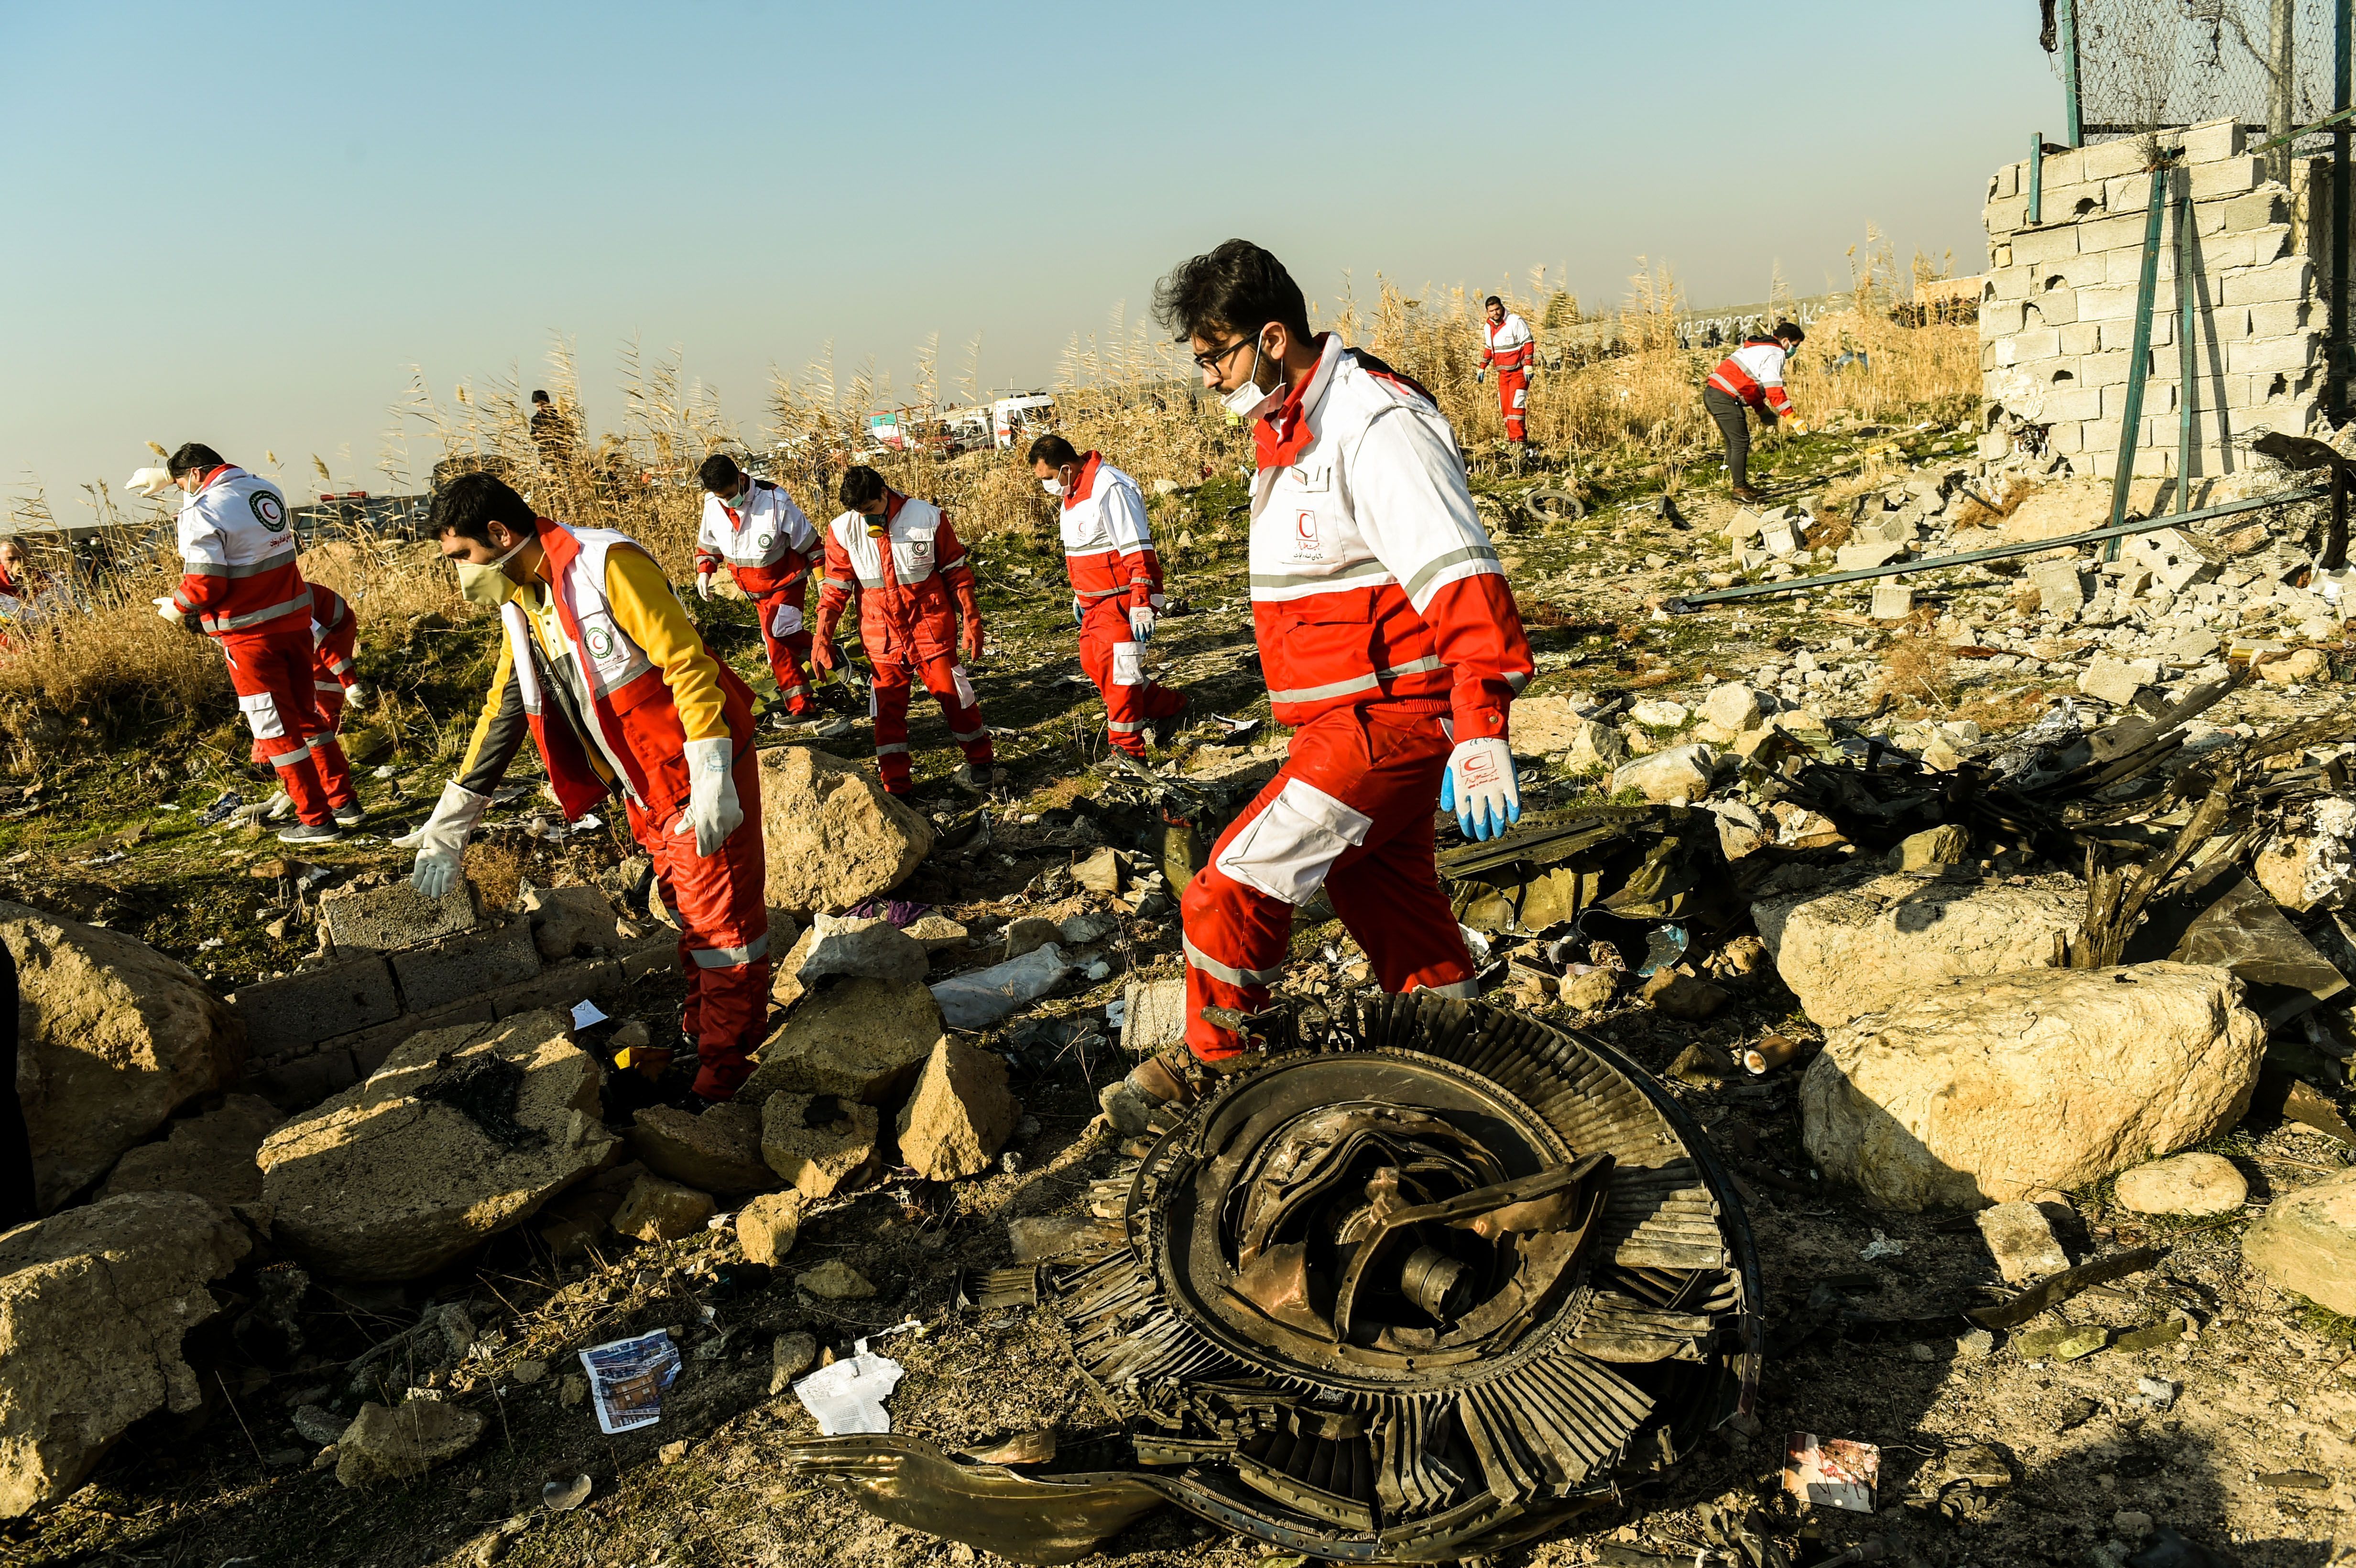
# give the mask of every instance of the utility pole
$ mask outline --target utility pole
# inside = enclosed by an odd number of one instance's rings
[[[2283,136],[2295,128],[2294,0],[2271,0],[2269,65],[2271,82],[2268,113],[2268,138]],[[2271,153],[2268,176],[2289,185],[2294,149],[2287,142]]]

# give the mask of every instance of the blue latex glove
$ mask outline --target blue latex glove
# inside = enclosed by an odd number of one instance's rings
[[[1081,600],[1076,595],[1072,601],[1072,617],[1076,626],[1083,625],[1085,618],[1085,607]]]
[[[1484,840],[1501,836],[1519,817],[1520,810],[1514,763],[1506,740],[1492,737],[1459,742],[1450,753],[1440,797],[1440,808],[1456,814],[1462,832],[1472,839]]]

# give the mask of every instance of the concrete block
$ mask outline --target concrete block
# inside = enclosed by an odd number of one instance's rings
[[[2308,332],[2282,336],[2257,338],[2230,343],[2226,346],[2227,367],[2230,371],[2254,375],[2274,372],[2303,370],[2319,362],[2320,351],[2320,336]]]
[[[2040,182],[2047,188],[2080,182],[2084,178],[2082,149],[2071,149],[2063,152],[2042,155]]]
[[[2175,593],[2196,582],[2210,581],[2221,567],[2191,536],[2172,528],[2126,537],[2122,542],[2121,559],[2150,572],[2154,581]]]
[[[2136,322],[2131,318],[2121,320],[2108,320],[2100,324],[2102,347],[2104,352],[2131,355],[2136,334]],[[2174,318],[2157,308],[2150,326],[2149,346],[2155,348],[2172,345],[2174,341]]]
[[[2188,165],[2222,161],[2243,154],[2245,134],[2236,116],[2201,123],[2186,129],[2182,135],[2183,157]]]
[[[2101,323],[2074,321],[2060,328],[2061,354],[2067,358],[2095,353],[2100,347]]]
[[[2109,254],[2119,251],[2141,254],[2147,226],[2147,214],[2140,208],[2131,211],[2112,213],[2104,217],[2090,217],[2079,224],[2079,251],[2081,255]]]
[[[488,999],[479,997],[425,1014],[406,1014],[382,1024],[327,1041],[322,1048],[348,1052],[362,1078],[373,1073],[393,1050],[414,1035],[438,1029],[495,1021],[498,1015]]]
[[[2067,421],[2054,424],[2048,432],[2047,444],[2053,450],[2067,455],[2083,452],[2083,421]]]
[[[2026,188],[2025,173],[2026,160],[1999,167],[1992,177],[1988,195],[1991,201],[1997,200],[2023,194]]]
[[[2192,165],[2190,175],[2191,197],[2196,201],[2242,194],[2257,188],[2264,181],[2261,159],[2249,155],[2236,155],[2232,157]]]
[[[2230,231],[2245,231],[2273,225],[2288,225],[2291,217],[2287,193],[2273,189],[2262,189],[2249,194],[2227,198],[2222,203],[2223,227]]]
[[[1984,225],[1992,236],[2005,235],[2022,229],[2027,221],[2027,201],[2024,196],[1991,201],[1984,207]]]
[[[2080,288],[2102,284],[2105,281],[2107,262],[2104,253],[2097,251],[2063,259],[2042,267],[2037,288],[2041,291],[2061,287]]]
[[[2039,325],[2054,326],[2074,324],[2079,318],[2078,295],[2074,289],[2064,287],[2046,290],[2023,302],[2023,327]]]
[[[2090,144],[2079,150],[2084,178],[2091,181],[2106,181],[2121,176],[2142,173],[2147,165],[2141,137],[2130,138]]]
[[[306,1109],[358,1082],[359,1074],[348,1052],[333,1049],[294,1060],[247,1078],[238,1086],[241,1091],[260,1095],[282,1111],[291,1112]]]
[[[519,920],[501,926],[447,938],[432,945],[395,954],[391,962],[408,1011],[425,1012],[536,976],[541,971],[540,957],[528,923]]]
[[[2073,422],[2102,416],[2105,411],[2104,407],[2107,389],[2066,383],[2047,392],[2041,401],[2039,417],[2044,421]]]
[[[2083,222],[2089,218],[2105,216],[2104,187],[2100,181],[2085,182],[2082,181],[2058,187],[2047,187],[2040,193],[2041,216],[2044,226],[2064,223]]]
[[[2245,322],[2248,336],[2276,337],[2304,333],[2309,330],[2311,315],[2320,317],[2321,306],[2305,300],[2267,302],[2247,307]]]
[[[2173,386],[2147,380],[2145,388],[2141,413],[2147,416],[2161,413],[2171,413],[2176,405]],[[2122,381],[2104,386],[2101,389],[2103,406],[2097,417],[2114,421],[2124,421],[2128,390],[2126,383]]]
[[[384,887],[327,893],[319,898],[319,915],[337,949],[395,951],[468,930],[477,923],[477,904],[472,884],[463,879],[441,901],[427,900],[404,880]]]
[[[2078,291],[2077,319],[2081,321],[2099,321],[2131,320],[2136,313],[2139,290],[2133,280],[2126,283],[2085,287]]]
[[[2122,425],[2120,421],[2114,419],[2083,421],[2079,427],[2083,441],[2082,451],[2093,453],[2115,453],[2119,444]]]
[[[2126,664],[2113,658],[2097,656],[2077,681],[2079,691],[2119,708],[2130,705],[2136,693],[2158,679],[2158,667],[2147,660]]]
[[[2150,197],[2149,174],[2139,172],[2135,174],[2112,177],[2104,182],[2105,209],[2112,214],[2147,213]]]
[[[2079,379],[2083,385],[2098,387],[2123,383],[2129,378],[2133,355],[2128,350],[2117,349],[2084,357],[2080,360],[2081,369]]]
[[[2055,327],[2026,327],[2011,340],[2017,362],[2032,363],[2058,357],[2061,352],[2059,332]]]
[[[2050,613],[2061,611],[2073,613],[2084,605],[2088,587],[2076,560],[2046,561],[2029,570],[2028,580],[2039,591],[2040,610]]]
[[[2250,229],[2244,232],[2250,246],[2250,263],[2261,265],[2292,255],[2293,227],[2286,222]]]
[[[1991,242],[1989,249],[1990,266],[1992,270],[2009,267],[2014,264],[2010,242],[2007,240]]]
[[[242,987],[228,999],[245,1023],[250,1049],[255,1060],[269,1061],[298,1053],[320,1042],[397,1018],[402,1009],[392,976],[383,958],[371,954],[315,970]]]
[[[2080,251],[2079,226],[2063,225],[2057,227],[2024,231],[2013,237],[2011,243],[2012,261],[2015,265],[2034,265],[2076,256]]]
[[[1992,341],[2017,334],[2022,328],[2024,302],[2018,300],[1992,300],[1982,304],[1979,314],[1979,334],[1983,341]]]
[[[1880,584],[1873,588],[1870,603],[1870,613],[1873,619],[1895,621],[1904,620],[1912,613],[1913,606],[1913,590],[1900,584]]]
[[[1997,300],[2016,300],[2027,298],[2037,280],[2035,270],[2026,265],[2013,264],[1998,264],[1991,270],[1990,285]]]
[[[574,1004],[585,999],[607,1002],[618,997],[626,982],[620,962],[615,958],[569,962],[547,967],[541,975],[485,994],[497,1017],[503,1019],[531,1010],[548,1008],[568,1013]]]
[[[1909,554],[1907,544],[1886,540],[1849,543],[1838,547],[1836,552],[1836,568],[1843,571],[1867,569],[1881,565]]]
[[[2143,258],[2139,250],[2104,251],[2106,284],[2139,287]],[[2167,286],[2155,296],[2163,309],[2172,304],[2175,272],[2174,249],[2171,245],[2164,248],[2156,261],[2155,278]]]
[[[2206,237],[2217,235],[2227,229],[2225,208],[2228,197],[2193,205],[2195,235],[2204,237],[2201,247],[2205,250]]]

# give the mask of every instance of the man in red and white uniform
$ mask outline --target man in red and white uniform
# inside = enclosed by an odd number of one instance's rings
[[[1490,295],[1484,303],[1484,348],[1476,375],[1492,368],[1496,371],[1500,411],[1510,441],[1526,443],[1526,408],[1529,379],[1537,365],[1534,336],[1525,319],[1507,310],[1499,296]]]
[[[1789,352],[1805,339],[1801,328],[1791,322],[1779,323],[1772,337],[1749,339],[1718,364],[1702,391],[1705,407],[1724,438],[1733,497],[1749,504],[1764,498],[1748,484],[1747,466],[1751,441],[1746,409],[1757,409],[1763,423],[1772,428],[1780,417],[1790,417],[1794,413],[1783,382]]]
[[[1240,1033],[1205,1016],[1206,1008],[1247,1015],[1264,1007],[1288,951],[1293,913],[1323,888],[1385,989],[1475,996],[1474,970],[1437,876],[1431,820],[1435,801],[1476,837],[1501,833],[1520,813],[1507,733],[1507,708],[1534,668],[1514,600],[1470,496],[1462,457],[1447,422],[1422,388],[1333,336],[1311,333],[1302,292],[1269,252],[1233,240],[1181,265],[1156,288],[1156,315],[1192,345],[1207,386],[1252,427],[1258,465],[1252,490],[1249,569],[1257,638],[1276,722],[1295,727],[1287,764],[1225,832],[1182,896],[1188,988],[1186,1040],[1196,1061],[1216,1063],[1246,1049]]]
[[[845,606],[857,597],[861,640],[872,668],[871,709],[882,782],[888,792],[904,797],[913,790],[906,712],[911,690],[919,679],[935,697],[968,762],[959,781],[980,790],[993,784],[994,750],[969,679],[958,656],[961,612],[965,656],[978,660],[985,642],[973,573],[947,514],[936,505],[894,492],[873,468],[850,467],[839,487],[840,501],[847,509],[827,527],[823,580],[811,655],[820,669],[833,670],[842,660],[831,639]]]
[[[330,804],[338,823],[348,827],[366,818],[339,740],[340,718],[348,700],[356,708],[364,707],[369,698],[356,664],[357,622],[349,603],[333,590],[315,582],[308,584],[312,595],[313,688],[321,723],[309,746],[329,793]]]
[[[275,485],[228,464],[209,446],[189,442],[166,459],[167,481],[187,496],[177,517],[177,538],[186,573],[173,596],[155,601],[160,615],[213,636],[220,644],[258,757],[273,765],[299,820],[278,835],[287,842],[316,842],[340,837],[336,802],[349,802],[344,816],[358,821],[358,798],[339,749],[329,755],[315,754],[312,743],[323,731],[313,682],[312,595],[297,565],[297,547],[283,495]],[[134,475],[134,485],[151,496],[161,488]]]
[[[1149,732],[1156,745],[1166,744],[1189,707],[1185,693],[1153,682],[1143,668],[1142,656],[1166,600],[1141,492],[1131,476],[1103,463],[1098,453],[1079,453],[1059,434],[1038,438],[1028,450],[1032,469],[1044,489],[1061,501],[1060,531],[1074,596],[1074,615],[1081,629],[1080,654],[1083,669],[1106,701],[1109,743],[1135,757],[1144,758]]]
[[[813,644],[804,615],[809,575],[822,553],[815,530],[785,490],[775,484],[745,475],[727,454],[712,454],[701,465],[698,475],[706,492],[696,547],[697,592],[708,602],[713,575],[723,564],[755,608],[770,666],[787,715],[798,720],[817,713],[804,664]]]

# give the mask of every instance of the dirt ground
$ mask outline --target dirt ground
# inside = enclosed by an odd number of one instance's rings
[[[526,1227],[442,1276],[399,1288],[314,1285],[305,1356],[284,1371],[241,1366],[217,1320],[190,1342],[209,1398],[193,1416],[151,1418],[124,1437],[89,1486],[54,1511],[0,1527],[0,1563],[594,1566],[974,1563],[971,1550],[893,1527],[786,1468],[784,1448],[817,1428],[790,1392],[771,1393],[772,1340],[797,1330],[841,1353],[863,1336],[906,1369],[890,1403],[894,1427],[958,1450],[1048,1425],[1076,1435],[1106,1424],[1044,1310],[958,1311],[958,1272],[1008,1264],[1007,1219],[1086,1212],[1088,1185],[1119,1157],[1095,1120],[1095,1091],[1127,1067],[1116,1048],[1054,1026],[1101,1014],[1130,977],[1177,972],[1177,927],[1170,917],[1126,923],[1109,979],[1056,997],[987,1042],[1013,1050],[1027,1118],[1004,1172],[948,1188],[898,1177],[811,1212],[791,1256],[766,1278],[744,1266],[726,1228],[663,1246],[607,1240],[588,1256],[558,1260]],[[2099,1186],[2051,1209],[2075,1256],[2137,1244],[2169,1249],[2155,1267],[2082,1295],[2013,1335],[2063,1321],[2160,1332],[2065,1363],[2029,1360],[2006,1339],[1974,1340],[1964,1310],[1991,1302],[1997,1275],[1968,1214],[1887,1214],[1816,1183],[1800,1142],[1794,1068],[1754,1080],[1672,1086],[1734,1162],[1765,1273],[1768,1339],[1757,1436],[1724,1434],[1580,1530],[1501,1555],[1500,1565],[1708,1561],[1696,1504],[1739,1504],[1804,1565],[1874,1540],[1891,1562],[1943,1567],[2121,1563],[2166,1525],[2249,1568],[2356,1564],[2356,1325],[2277,1294],[2240,1264],[2239,1232],[2271,1197],[2346,1166],[2351,1150],[2297,1124],[2247,1125],[2211,1142],[2250,1179],[2250,1208],[2218,1222],[2174,1224],[2117,1211]],[[1710,673],[1728,678],[1849,627],[1786,600],[1659,623],[1648,613],[1710,531],[1711,504],[1687,497],[1681,527],[1641,496],[1623,509],[1499,538],[1542,661],[1534,692],[1685,689]],[[1016,782],[994,851],[968,876],[919,872],[921,892],[969,923],[1034,911],[1077,853],[1041,815],[1096,788],[1098,709],[1082,684],[1047,559],[981,555],[999,649],[976,682]],[[15,841],[0,818],[0,862],[26,897],[80,901],[232,983],[293,963],[307,937],[258,938],[246,910],[228,949],[204,947],[253,887],[238,867],[264,846],[179,831],[151,835],[102,867],[88,846],[134,816],[126,803]],[[410,1484],[348,1492],[288,1424],[295,1405],[353,1398],[344,1366],[436,1305],[463,1301],[483,1340],[473,1358],[417,1350],[397,1375],[492,1417],[472,1453]],[[1189,606],[1153,645],[1201,713],[1265,714],[1237,550],[1202,547],[1172,572]],[[568,1381],[584,1347],[659,1327],[675,1330],[684,1363],[657,1426],[606,1438]],[[1578,1021],[1658,1073],[1697,1039],[1730,1046],[1809,1026],[1770,969],[1708,1024],[1677,1023],[1634,1004]],[[1781,1491],[1783,1438],[1801,1431],[1881,1448],[1878,1513],[1797,1509]],[[1167,1509],[1087,1560],[1129,1568],[1276,1568],[1295,1561]],[[1790,492],[1838,472],[1887,431],[1771,453]],[[928,707],[916,727],[932,806],[944,819],[968,805],[937,782],[955,755]],[[1353,955],[1339,925],[1301,932],[1300,985],[1333,981]],[[800,1294],[793,1276],[838,1258],[875,1285],[873,1296],[833,1303]],[[519,841],[520,870],[589,872],[616,848]],[[406,858],[369,843],[322,853],[343,875],[401,869]],[[657,976],[632,1001],[640,1017],[677,1017],[677,981]],[[1590,799],[1593,782],[1552,774],[1530,784],[1536,804]],[[589,1500],[569,1512],[542,1506],[542,1486],[588,1475]],[[1918,431],[1901,456],[1942,460],[1966,436]],[[2253,693],[2243,717],[2305,710],[2274,693]],[[177,798],[202,805],[215,779],[189,777]],[[91,801],[123,786],[91,775]],[[414,774],[388,782],[431,799]],[[864,733],[829,749],[861,755]]]

